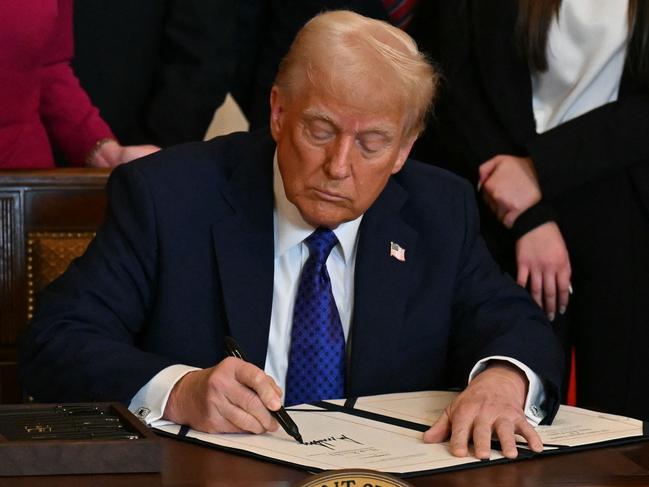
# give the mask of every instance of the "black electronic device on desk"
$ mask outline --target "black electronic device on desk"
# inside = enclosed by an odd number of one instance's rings
[[[77,403],[73,404],[34,404],[0,405],[0,476],[108,473],[157,472],[161,470],[162,455],[160,443],[154,434],[123,405],[115,403]]]

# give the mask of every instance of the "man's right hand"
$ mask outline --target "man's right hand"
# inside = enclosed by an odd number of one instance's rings
[[[278,425],[268,410],[278,410],[281,405],[281,390],[273,379],[256,366],[236,358],[228,357],[214,367],[188,373],[175,384],[171,392],[164,411],[163,418],[207,433],[245,432],[260,433],[277,430]]]

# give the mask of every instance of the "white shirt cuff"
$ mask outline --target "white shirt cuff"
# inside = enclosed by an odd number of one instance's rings
[[[185,375],[190,372],[201,369],[180,364],[167,367],[158,373],[135,394],[130,403],[129,408],[136,416],[147,424],[155,426],[171,423],[161,419],[171,391],[176,383]]]
[[[524,412],[527,420],[533,426],[538,426],[541,421],[545,418],[546,412],[541,408],[541,404],[545,401],[545,391],[540,379],[537,374],[524,364],[516,359],[504,356],[492,356],[481,360],[475,365],[470,374],[468,382],[485,369],[489,361],[495,360],[506,361],[517,367],[524,372],[528,380],[529,386],[524,408]]]

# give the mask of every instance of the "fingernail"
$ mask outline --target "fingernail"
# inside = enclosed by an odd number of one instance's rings
[[[565,306],[561,306],[559,310],[559,314],[564,315],[566,311],[566,307]]]
[[[548,312],[548,318],[551,322],[554,321],[555,317],[555,313],[554,312],[550,312],[549,314]]]
[[[568,292],[569,290],[569,294],[573,294],[573,289],[572,285],[569,285]]]
[[[482,184],[482,181],[478,181],[477,186],[477,192],[480,192]]]

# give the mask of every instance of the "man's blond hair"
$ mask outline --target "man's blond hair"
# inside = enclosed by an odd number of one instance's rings
[[[405,111],[405,136],[417,136],[422,132],[437,89],[439,75],[409,35],[386,22],[365,17],[350,11],[340,10],[321,13],[309,21],[298,33],[287,54],[280,64],[275,85],[290,96],[295,95],[305,82],[323,88],[335,97],[350,97],[349,89],[358,80],[372,80],[375,86],[399,102]]]

